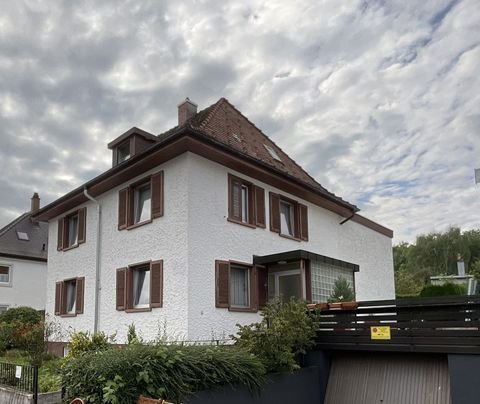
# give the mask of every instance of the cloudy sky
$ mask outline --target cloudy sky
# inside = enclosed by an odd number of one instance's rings
[[[395,241],[414,241],[415,235],[457,225],[465,229],[480,227],[480,186],[474,186],[473,169],[480,166],[480,8],[477,0],[391,1],[320,0],[302,1],[76,1],[4,0],[0,17],[0,227],[28,209],[32,191],[38,191],[44,205],[110,167],[111,155],[105,144],[134,125],[156,134],[176,125],[176,105],[187,96],[204,108],[224,96],[253,121],[323,185],[361,208],[363,214],[395,230]]]

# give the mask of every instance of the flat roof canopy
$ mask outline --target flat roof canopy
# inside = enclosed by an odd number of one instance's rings
[[[253,255],[253,264],[261,265],[268,264],[277,263],[280,261],[293,261],[303,259],[309,260],[313,260],[332,265],[349,269],[355,272],[359,272],[359,265],[333,258],[318,254],[303,250],[294,250],[292,251],[284,252],[262,256]]]

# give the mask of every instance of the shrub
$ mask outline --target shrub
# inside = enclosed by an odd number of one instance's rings
[[[113,348],[96,353],[90,352],[78,357],[67,358],[62,368],[62,381],[66,391],[66,398],[81,397],[89,403],[135,403],[140,394],[157,398],[162,397],[171,400],[181,400],[195,392],[227,384],[241,384],[254,391],[259,388],[265,370],[260,361],[252,355],[234,347],[176,346],[147,346],[134,344],[121,348]]]
[[[420,293],[420,297],[425,297],[446,296],[451,296],[466,295],[466,288],[464,285],[460,285],[451,283],[446,283],[442,285],[428,285],[423,288]]]
[[[261,314],[263,318],[261,322],[243,326],[239,324],[238,336],[233,336],[237,346],[244,348],[260,358],[268,371],[293,371],[299,367],[296,360],[299,354],[303,354],[309,347],[313,346],[315,335],[312,318],[308,315],[305,303],[294,299],[287,302],[277,299],[265,306]]]
[[[17,322],[26,325],[31,325],[36,324],[43,320],[42,315],[37,311],[30,307],[23,306],[19,307],[15,307],[1,313],[0,316],[0,323],[10,323]]]
[[[337,278],[334,284],[334,288],[328,300],[329,303],[338,302],[347,302],[354,301],[355,298],[353,290],[345,278],[340,276],[341,277]]]
[[[110,347],[110,342],[114,342],[115,335],[109,336],[102,332],[95,333],[85,332],[80,331],[72,333],[69,345],[69,351],[68,356],[73,357],[78,357],[86,353],[93,352],[98,352],[106,350]]]

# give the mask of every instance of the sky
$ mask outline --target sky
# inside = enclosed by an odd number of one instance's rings
[[[224,96],[326,188],[359,207],[362,214],[394,230],[394,243],[415,240],[416,235],[458,226],[465,230],[480,227],[480,186],[474,184],[474,168],[480,168],[480,9],[478,0],[392,1],[323,0],[269,1],[84,1],[4,0],[0,17],[0,228],[28,209],[33,192],[39,192],[43,206],[111,167],[111,153],[106,144],[134,125],[157,135],[177,124],[177,105],[187,96],[202,109]]]

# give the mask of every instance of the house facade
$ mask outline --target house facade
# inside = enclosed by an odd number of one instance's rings
[[[36,217],[49,222],[50,242],[46,310],[57,318],[65,329],[103,331],[109,334],[117,333],[117,342],[125,343],[128,326],[133,323],[144,338],[153,339],[159,335],[175,340],[202,340],[227,337],[235,332],[237,323],[250,323],[259,320],[258,310],[273,296],[297,297],[314,302],[327,301],[337,278],[344,277],[355,292],[357,300],[389,299],[394,297],[393,262],[390,230],[359,215],[356,207],[324,189],[224,98],[198,114],[194,104],[187,100],[179,106],[179,126],[157,137],[134,127],[109,144],[114,159],[111,169],[42,209]]]
[[[35,193],[31,199],[31,211],[20,216],[0,230],[0,313],[10,308],[22,306],[28,306],[38,310],[45,310],[47,267],[48,225],[33,219],[32,215],[39,211],[40,201],[39,195]]]

